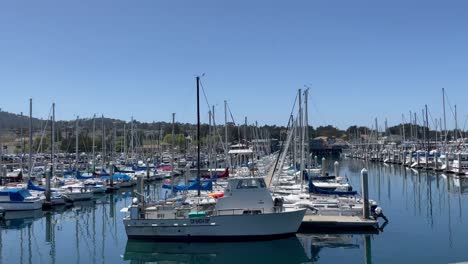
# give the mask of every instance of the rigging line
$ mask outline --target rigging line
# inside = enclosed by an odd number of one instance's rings
[[[205,92],[203,84],[201,80],[199,82],[202,89],[203,94],[209,110],[211,106],[210,105],[208,101],[207,96]]]
[[[435,121],[434,123],[434,119],[429,109],[428,112],[428,113],[434,126],[437,127],[437,123]]]
[[[468,118],[468,114],[465,118],[464,125],[463,126],[463,130],[465,130]]]
[[[449,107],[452,114],[452,117],[455,117],[455,114],[454,109],[453,109],[451,104],[449,100],[447,92],[445,90],[445,96]]]
[[[236,127],[237,125],[235,121],[232,113],[230,107],[228,103],[227,102],[227,107],[229,111],[232,121],[233,122]]]
[[[46,121],[42,129],[40,143],[39,141],[38,147],[36,153],[39,153],[40,148],[41,149],[44,136],[45,132],[46,129],[49,121],[49,117],[51,116],[52,108],[53,107],[51,107]],[[36,155],[33,162],[32,167],[34,167],[34,163],[35,165],[37,159],[37,155]],[[34,144],[34,142],[30,142],[30,148],[33,148]],[[31,167],[29,170],[31,171]],[[32,127],[31,128],[32,130]]]
[[[292,119],[292,118],[296,103],[297,103],[298,96],[297,93],[291,111],[291,112],[288,119],[288,124],[286,130],[286,139],[288,136],[288,134]],[[274,177],[277,167],[279,160],[281,156],[281,152],[282,152],[284,147],[285,141],[283,141],[285,140],[281,141],[281,145],[279,150],[278,152],[278,156],[275,162],[275,166],[274,166],[272,174],[272,178]],[[269,185],[271,185],[271,182],[274,180],[272,179],[271,178]],[[281,132],[280,134],[280,140],[281,138]],[[278,180],[280,176],[278,174]],[[283,151],[288,151],[286,150],[285,150]]]

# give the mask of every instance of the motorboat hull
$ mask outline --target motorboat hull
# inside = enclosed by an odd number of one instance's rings
[[[305,209],[298,209],[289,211],[275,213],[222,215],[198,218],[168,219],[133,219],[127,218],[123,220],[128,238],[137,239],[148,239],[162,241],[211,241],[215,240],[222,241],[253,240],[270,240],[276,238],[287,237],[296,233],[301,223],[305,213]]]

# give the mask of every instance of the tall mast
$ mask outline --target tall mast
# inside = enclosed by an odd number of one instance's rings
[[[442,88],[443,102],[443,110],[444,126],[444,131],[445,135],[444,142],[445,148],[447,148],[447,134],[446,117],[445,100],[445,90],[446,89]]]
[[[428,153],[430,149],[429,142],[430,144],[430,131],[429,127],[428,112],[428,108],[426,103],[425,108],[426,122],[427,136],[426,134],[427,144],[427,149]]]
[[[306,163],[310,169],[311,162],[310,159],[310,153],[309,134],[308,115],[308,100],[309,88],[307,88],[304,93],[305,112],[305,132],[306,150],[306,156],[307,154],[306,161],[307,161]]]
[[[303,173],[304,169],[304,162],[305,158],[304,147],[304,135],[303,118],[302,99],[302,90],[298,88],[299,106],[299,125],[301,129],[299,130],[300,140],[300,151],[301,157],[300,170],[300,174],[301,191],[303,187],[303,181],[304,177]]]
[[[111,162],[115,158],[117,149],[116,148],[117,132],[116,127],[116,123],[114,120],[113,125],[113,136],[112,145],[113,149],[112,147]]]
[[[406,135],[404,120],[404,114],[402,114],[402,138],[404,143],[405,141],[405,133]]]
[[[102,157],[102,169],[104,168],[105,162],[105,150],[106,146],[105,139],[105,130],[104,121],[104,117],[102,114],[101,118],[101,122],[102,138],[101,143],[102,143],[101,147]]]
[[[175,113],[172,113],[172,128],[171,147],[171,183],[172,189],[171,187],[172,194],[174,190],[174,149],[175,137],[174,133],[175,127]],[[146,165],[149,166],[149,164]]]
[[[454,112],[455,118],[455,126],[454,139],[456,143],[457,140],[457,135],[458,125],[457,110],[457,105],[454,105],[454,109],[455,113]]]
[[[92,143],[92,155],[93,161],[92,159],[93,170],[93,174],[95,170],[95,164],[96,166],[95,161],[95,125],[96,127],[95,120],[96,116],[94,113],[93,118],[93,126]]]
[[[199,184],[198,185],[198,196],[200,196],[201,191],[200,172],[200,126],[200,115],[199,96],[199,92],[200,94],[199,87],[199,81],[200,77],[198,76],[196,77],[197,95],[197,180]]]
[[[225,132],[225,160],[227,160],[227,166],[230,167],[230,159],[228,151],[229,151],[228,142],[228,135],[227,112],[227,102],[228,101],[224,100],[224,104],[225,120],[225,128],[224,126]]]
[[[29,123],[29,147],[28,166],[28,177],[25,179],[29,180],[31,176],[33,168],[32,159],[33,138],[32,135],[33,135],[32,126],[32,97],[30,100],[30,104]]]
[[[385,128],[384,135],[388,137],[389,136],[388,121],[386,117],[384,123]]]
[[[414,140],[413,133],[413,124],[412,113],[413,112],[409,111],[409,118],[410,132],[410,136],[409,140],[412,141]]]
[[[375,126],[376,136],[376,140],[375,144],[377,144],[374,146],[377,146],[379,137],[379,131],[378,124],[378,120],[379,119],[375,118]]]
[[[421,145],[427,149],[429,147],[425,146],[426,144],[426,122],[425,113],[424,109],[421,110],[422,116],[422,121],[421,126],[423,130],[423,141]]]
[[[79,130],[78,123],[79,117],[78,115],[76,121],[76,125],[75,130],[76,128],[75,134],[76,132],[75,139],[75,155],[76,161],[75,166],[78,174],[79,153],[79,148],[78,150],[79,144]]]
[[[414,125],[414,130],[415,134],[416,142],[419,142],[419,137],[417,121],[417,116],[416,112],[412,113],[414,114],[414,121],[413,119]]]
[[[133,163],[134,155],[134,124],[133,115],[131,118],[131,145],[130,143],[131,151],[131,157]]]
[[[218,145],[214,142],[218,142],[215,140],[217,132],[216,128],[215,113],[215,108],[213,104],[212,109],[212,110],[213,130],[212,128],[213,136],[213,144],[214,160],[215,160],[214,167],[217,168],[217,160],[218,162],[217,156],[216,145]]]
[[[50,193],[51,186],[50,181],[54,174],[55,162],[54,152],[55,144],[55,116],[55,103],[53,103],[52,106],[51,128],[51,161],[52,165],[51,166],[50,173],[46,173],[46,191],[45,193],[47,202],[50,202],[51,196],[51,191]]]
[[[212,144],[211,140],[212,134],[212,114],[211,110],[208,111],[209,119],[208,134],[207,138],[208,152],[208,158],[209,168],[210,178],[212,174]]]
[[[247,118],[245,115],[244,129],[244,133],[245,145],[247,146],[248,143],[246,142],[248,142],[247,137]]]
[[[56,166],[55,161],[56,163],[55,156],[55,116],[55,103],[53,103],[52,106],[52,113],[51,132],[51,157],[52,167],[51,172],[52,178],[55,174],[55,168]]]
[[[124,123],[123,132],[124,133],[123,140],[123,154],[124,152],[125,164],[127,160],[127,151],[126,146],[127,148],[126,144],[127,146],[126,139],[126,123]]]
[[[24,150],[25,145],[24,143],[23,126],[22,122],[23,120],[23,112],[21,112],[20,132],[21,142],[22,140],[21,151],[20,167],[20,171],[23,175],[24,166],[23,162],[24,152],[25,148]],[[1,143],[0,145],[0,152],[2,152]],[[0,157],[0,165],[2,161]]]

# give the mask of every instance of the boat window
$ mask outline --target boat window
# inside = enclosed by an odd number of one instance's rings
[[[263,179],[241,179],[243,180],[239,180],[237,185],[237,189],[249,189],[264,188],[266,187],[265,183]]]
[[[253,214],[258,215],[256,214],[260,214],[263,212],[260,210],[245,210],[244,209],[243,214]]]

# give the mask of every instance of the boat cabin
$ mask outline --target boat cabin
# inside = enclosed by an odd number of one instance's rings
[[[243,211],[239,213],[245,213],[246,210],[249,213],[263,213],[272,212],[274,209],[273,199],[263,177],[237,177],[235,178],[230,178],[224,193],[224,197],[218,199],[215,209],[220,215],[224,210],[227,214],[231,214],[236,210]]]
[[[243,167],[247,167],[249,162],[253,161],[253,150],[242,144],[238,144],[236,145],[232,145],[228,153],[229,154],[230,164],[231,164],[233,168]]]

